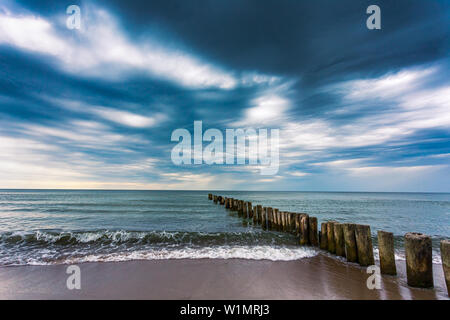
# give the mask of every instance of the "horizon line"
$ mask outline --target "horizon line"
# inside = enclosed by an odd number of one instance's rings
[[[61,188],[57,189],[51,188],[0,188],[0,191],[162,191],[197,192],[294,192],[317,193],[400,193],[423,194],[429,193],[436,194],[450,194],[450,192],[438,191],[336,191],[304,190],[222,190],[218,189],[214,190],[210,189],[80,189],[69,189]]]

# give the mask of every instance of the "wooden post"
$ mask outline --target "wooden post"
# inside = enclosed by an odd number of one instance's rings
[[[443,269],[447,288],[448,295],[450,296],[450,240],[441,240],[440,245],[441,256],[442,264]]]
[[[225,198],[225,208],[228,209],[230,208],[230,199],[229,198]]]
[[[327,237],[327,224],[328,223],[325,222],[321,223],[321,230],[320,245],[320,249],[327,250],[328,250]]]
[[[273,226],[272,226],[274,230],[279,230],[279,225],[278,221],[279,211],[277,208],[274,208],[273,211]]]
[[[262,224],[262,207],[261,205],[257,205],[257,217],[258,221],[257,219],[258,224]]]
[[[216,205],[218,200],[217,195],[215,195],[213,196],[214,200],[214,203],[216,203]]]
[[[431,237],[420,233],[405,233],[405,240],[406,265],[407,273],[407,282],[409,286],[415,287],[428,288],[433,287],[432,251],[432,244]]]
[[[285,216],[285,232],[289,232],[291,231],[290,227],[291,219],[290,221],[291,217],[291,216],[290,212],[284,212]]]
[[[279,229],[280,231],[284,231],[284,220],[285,212],[281,211],[279,214]]]
[[[262,207],[261,214],[261,225],[264,230],[268,229],[267,228],[267,219],[266,212],[267,208],[266,207]]]
[[[266,213],[267,223],[266,221],[267,230],[272,230],[272,209],[271,207],[267,207],[266,209]]]
[[[331,253],[336,253],[335,243],[334,232],[334,221],[328,221],[327,224],[327,239],[328,251]]]
[[[301,216],[300,223],[300,227],[301,231],[300,236],[300,244],[303,245],[307,245],[309,242],[309,219],[308,215],[305,214]]]
[[[317,222],[317,218],[315,217],[309,217],[309,243],[313,246],[318,246],[318,235]]]
[[[345,223],[347,224],[343,224],[343,228],[345,245],[345,249],[347,260],[347,261],[352,262],[358,262],[358,259],[356,241],[355,230],[356,226],[355,224]]]
[[[336,255],[340,256],[345,257],[345,246],[344,235],[343,231],[342,224],[336,222],[334,225],[334,233],[335,243]]]
[[[279,211],[277,216],[278,230],[281,231],[282,231],[282,216],[283,212],[281,211]]]
[[[253,223],[256,224],[258,223],[258,217],[257,206],[254,206],[252,211],[253,213]]]
[[[247,202],[247,208],[248,218],[250,219],[254,218],[253,217],[252,203],[251,202]]]
[[[283,231],[286,232],[287,232],[289,228],[288,225],[288,219],[289,213],[284,211],[283,212],[283,220],[284,218],[283,227]]]
[[[244,201],[243,204],[243,218],[246,219],[248,218],[248,203]]]
[[[221,197],[220,201],[220,205],[224,205],[225,201],[225,198]]]
[[[238,200],[237,206],[238,212],[238,216],[241,217],[243,216],[243,200]]]
[[[208,194],[208,199],[211,200],[213,199],[211,198],[213,198],[211,193]]]
[[[286,216],[286,232],[291,232],[292,230],[292,214],[290,212],[286,212],[285,214]]]
[[[366,266],[375,265],[373,251],[370,227],[369,225],[358,225],[358,223],[355,227],[356,245],[357,243],[358,259],[360,266]]]
[[[290,233],[295,232],[296,222],[295,223],[296,214],[291,212],[289,212],[290,218]]]
[[[301,229],[300,227],[300,223],[301,215],[297,213],[295,215],[295,229],[294,233],[296,236],[300,236]]]
[[[378,243],[380,262],[380,269],[382,274],[395,275],[397,274],[396,269],[395,259],[394,246],[394,240],[393,233],[382,231],[377,232],[378,239]]]
[[[276,207],[274,210],[273,208],[273,217],[275,230],[280,231],[280,209],[279,211]]]

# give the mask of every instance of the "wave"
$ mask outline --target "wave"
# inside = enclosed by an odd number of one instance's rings
[[[190,232],[103,230],[71,232],[65,232],[37,230],[33,232],[8,232],[0,234],[0,265],[35,265],[58,264],[100,261],[118,261],[141,260],[170,259],[233,259],[231,258],[283,261],[296,260],[316,254],[314,249],[297,246],[293,235],[252,230],[245,232],[208,233]]]
[[[207,245],[250,244],[295,244],[295,237],[289,234],[269,233],[258,230],[250,230],[246,232],[218,232],[214,233],[192,232],[164,231],[137,231],[115,230],[102,230],[90,231],[68,232],[46,231],[38,230],[33,232],[10,232],[0,233],[0,245],[56,245],[60,246],[84,244],[90,244],[107,245],[114,244],[118,245],[125,244],[159,244],[163,245],[178,244]]]
[[[250,229],[245,232],[220,232],[212,233],[165,231],[146,231],[104,230],[69,232],[63,231],[38,230],[31,232],[8,232],[0,233],[0,265],[37,265],[91,262],[173,259],[242,259],[284,261],[296,260],[316,255],[321,251],[308,247],[298,247],[295,235]],[[433,263],[442,264],[439,249],[433,247]],[[395,249],[395,256],[398,261],[405,260],[403,246]],[[374,256],[378,261],[379,253],[376,242],[374,242]]]
[[[187,248],[179,249],[145,250],[129,252],[114,253],[103,255],[94,254],[83,257],[78,257],[66,259],[64,263],[103,262],[113,262],[137,260],[151,260],[174,259],[243,259],[258,260],[287,261],[298,260],[304,258],[312,257],[318,254],[318,251],[312,248],[302,247],[289,247],[257,246],[222,246],[220,247]]]

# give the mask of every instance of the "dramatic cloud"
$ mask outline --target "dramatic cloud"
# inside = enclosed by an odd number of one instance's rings
[[[81,30],[67,30],[65,6],[55,1],[5,1],[0,6],[0,182],[0,187],[13,188],[219,189],[292,190],[448,191],[450,187],[450,88],[449,67],[450,5],[443,1],[382,1],[382,30],[369,30],[365,27],[366,9],[371,1],[271,1],[233,0],[222,3],[208,0],[202,2],[202,10],[186,1],[81,1]],[[174,129],[183,128],[193,133],[193,123],[198,120],[203,121],[203,130],[217,127],[224,135],[227,128],[280,129],[280,168],[275,176],[260,176],[260,165],[173,165],[170,156],[175,143],[169,140]],[[228,155],[224,149],[218,156]]]

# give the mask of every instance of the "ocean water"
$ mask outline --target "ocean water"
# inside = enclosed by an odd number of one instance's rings
[[[0,190],[0,265],[29,265],[75,263],[91,261],[118,261],[152,259],[209,258],[231,258],[285,260],[294,260],[317,255],[318,249],[298,246],[295,235],[274,231],[266,231],[243,220],[219,205],[215,204],[207,198],[208,191],[96,191]],[[342,193],[320,192],[237,192],[209,191],[216,194],[240,199],[286,211],[307,213],[318,218],[319,222],[331,219],[341,222],[370,224],[376,253],[376,230],[386,230],[394,233],[397,259],[404,259],[403,236],[406,232],[423,232],[433,237],[433,262],[440,263],[439,240],[450,237],[450,194],[420,193]]]

